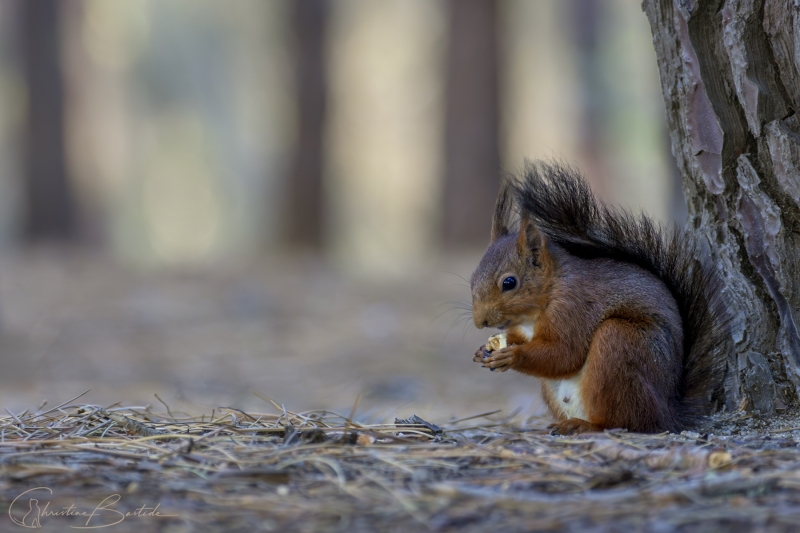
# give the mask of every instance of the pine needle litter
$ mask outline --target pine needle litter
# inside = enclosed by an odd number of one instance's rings
[[[0,530],[39,525],[45,530],[62,531],[74,526],[102,526],[114,531],[455,531],[617,530],[650,530],[657,526],[669,531],[748,530],[790,530],[800,517],[800,453],[797,447],[797,421],[764,432],[731,431],[753,417],[741,414],[709,421],[708,433],[644,435],[616,431],[567,437],[551,436],[545,429],[493,412],[451,421],[427,421],[411,413],[393,423],[360,423],[356,418],[326,411],[294,412],[271,401],[272,412],[257,413],[224,406],[200,417],[150,408],[70,404],[0,416]]]

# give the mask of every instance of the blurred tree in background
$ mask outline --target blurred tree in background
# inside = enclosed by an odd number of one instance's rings
[[[300,248],[320,251],[354,272],[398,272],[443,249],[476,249],[485,245],[490,213],[502,169],[515,171],[526,157],[559,157],[577,162],[607,198],[646,209],[662,221],[670,217],[673,190],[655,62],[644,14],[625,0],[378,0],[236,0],[226,4],[209,0],[137,0],[20,1],[0,4],[0,103],[0,245],[16,233],[29,242],[90,236],[124,260],[144,264],[185,263]]]
[[[610,112],[609,89],[604,79],[601,43],[603,14],[606,7],[602,0],[570,0],[567,4],[571,21],[572,36],[576,44],[578,74],[580,82],[578,94],[581,119],[578,131],[578,141],[583,161],[592,171],[593,184],[596,189],[607,187],[608,170],[605,165],[604,147],[602,142],[604,125],[607,121],[606,114]]]
[[[324,160],[323,141],[325,130],[327,81],[325,61],[326,28],[329,8],[328,0],[296,0],[291,3],[290,16],[294,35],[297,111],[297,134],[288,177],[288,200],[284,218],[285,242],[292,247],[305,247],[318,250],[323,247],[323,225],[326,209],[324,200],[323,179]]]
[[[19,3],[21,48],[27,92],[27,123],[25,139],[24,187],[26,200],[25,231],[26,238],[31,241],[69,241],[76,237],[76,210],[65,158],[64,89],[61,68],[61,14],[62,2],[58,0],[34,0]]]
[[[490,213],[499,187],[500,159],[498,142],[499,114],[498,65],[499,61],[498,8],[496,0],[448,0],[448,20],[449,32],[446,74],[445,113],[445,164],[443,210],[444,242],[449,246],[480,246],[486,243],[490,224],[486,214]]]

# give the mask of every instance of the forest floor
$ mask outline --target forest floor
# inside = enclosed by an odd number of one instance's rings
[[[467,277],[474,257],[444,259],[392,280],[344,274],[307,259],[199,269],[133,270],[96,255],[41,252],[0,258],[0,405],[7,410],[0,418],[0,532],[38,525],[45,531],[62,531],[73,526],[101,526],[111,531],[484,531],[497,528],[506,531],[795,531],[800,529],[800,418],[790,415],[766,419],[746,413],[722,413],[692,433],[643,435],[618,431],[567,437],[550,435],[535,381],[522,376],[490,374],[471,362],[472,352],[487,337],[486,332],[458,326],[450,301],[468,302],[469,293],[459,275]]]

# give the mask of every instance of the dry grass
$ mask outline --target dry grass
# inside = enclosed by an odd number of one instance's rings
[[[71,403],[0,417],[0,460],[1,530],[16,530],[7,506],[24,491],[44,486],[19,498],[10,511],[15,520],[30,525],[38,512],[43,530],[62,531],[77,525],[105,525],[121,519],[108,531],[390,531],[587,530],[751,530],[793,530],[800,514],[800,456],[794,439],[771,436],[724,439],[693,434],[641,435],[615,431],[575,437],[557,437],[515,424],[494,412],[441,424],[361,424],[349,416],[328,412],[294,413],[272,402],[273,413],[254,413],[224,407],[199,417],[136,407],[76,405]],[[73,506],[74,512],[89,513],[111,495],[94,517],[46,515]],[[160,516],[125,516],[119,513],[150,511],[157,503]]]

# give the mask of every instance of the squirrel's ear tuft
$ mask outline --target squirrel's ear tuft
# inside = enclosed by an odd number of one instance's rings
[[[510,233],[510,216],[512,208],[512,187],[510,179],[504,178],[502,182],[495,206],[495,209],[492,221],[491,236],[491,242],[494,242]]]
[[[543,235],[529,216],[523,215],[520,220],[520,227],[517,242],[518,252],[521,257],[526,257],[531,254],[538,255],[543,246]]]

